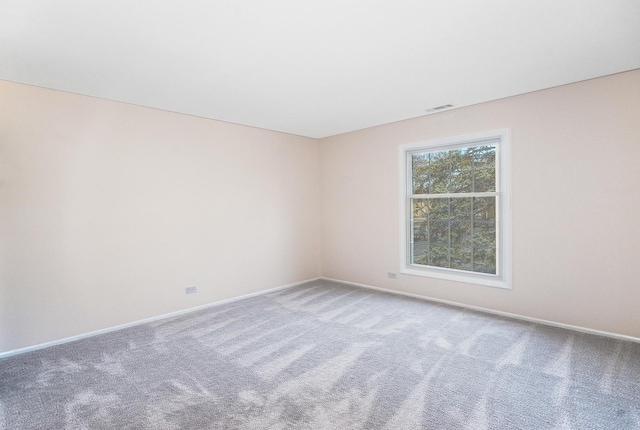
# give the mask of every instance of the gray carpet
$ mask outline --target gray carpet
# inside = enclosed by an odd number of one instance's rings
[[[13,357],[0,360],[0,429],[442,429],[640,429],[640,344],[569,331],[325,281],[316,281],[308,284]]]

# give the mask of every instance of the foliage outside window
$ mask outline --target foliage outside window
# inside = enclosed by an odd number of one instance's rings
[[[405,146],[402,151],[405,167],[406,179],[404,223],[405,273],[418,274],[480,283],[488,285],[506,287],[508,238],[506,227],[508,223],[506,208],[508,195],[505,191],[506,149],[506,134],[495,133],[491,136],[474,139],[451,139],[446,141]]]

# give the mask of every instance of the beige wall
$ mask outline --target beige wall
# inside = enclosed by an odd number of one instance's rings
[[[0,81],[0,353],[316,277],[323,276],[640,338],[640,229],[637,224],[640,200],[640,70],[332,137],[321,141]],[[402,144],[510,127],[512,135],[513,290],[506,290],[399,274],[397,280],[387,279],[387,272],[399,270],[398,146]],[[184,287],[197,285],[199,293],[185,296]]]
[[[450,111],[324,139],[322,143],[323,249],[323,275],[327,277],[477,306],[592,329],[640,337],[640,70]],[[387,272],[399,271],[399,212],[398,145],[473,133],[503,128],[512,129],[512,197],[513,289],[507,290],[399,274],[397,280],[387,279]]]
[[[320,247],[319,144],[316,140],[0,81],[0,352],[35,345],[319,276]],[[199,293],[185,296],[184,287],[197,285]]]

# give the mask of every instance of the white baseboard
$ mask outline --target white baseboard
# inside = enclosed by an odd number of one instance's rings
[[[607,337],[615,339],[640,343],[640,338],[582,327],[535,318],[476,306],[414,294],[357,283],[330,278],[322,277],[321,279],[329,281],[342,283],[355,286],[384,292],[399,295],[440,303],[505,317],[561,328],[585,333]]]
[[[290,284],[284,285],[261,291],[218,301],[181,310],[148,318],[103,329],[44,343],[0,353],[0,359],[37,350],[49,347],[63,344],[86,338],[119,330],[143,324],[181,315],[216,306],[252,297],[266,294],[300,285],[306,283],[321,279],[318,277]]]
[[[143,324],[177,316],[220,305],[293,287],[321,279],[398,295],[406,296],[428,301],[440,303],[482,312],[560,328],[632,342],[640,343],[640,338],[614,333],[597,330],[520,315],[481,307],[404,292],[331,278],[318,277],[257,292],[218,301],[165,314],[82,334],[44,343],[0,353],[0,359],[70,342]]]

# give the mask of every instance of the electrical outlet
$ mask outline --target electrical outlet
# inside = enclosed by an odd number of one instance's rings
[[[185,293],[188,294],[192,294],[197,292],[197,287],[195,286],[185,287]]]
[[[388,272],[388,278],[395,279],[397,279],[397,273],[393,272]]]

